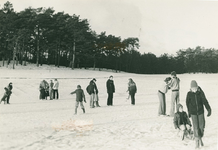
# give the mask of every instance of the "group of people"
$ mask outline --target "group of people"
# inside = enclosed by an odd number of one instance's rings
[[[90,95],[90,108],[100,107],[99,103],[98,90],[96,83],[97,80],[94,77],[89,83],[89,84],[86,88],[87,93]],[[77,109],[80,103],[81,108],[83,109],[83,113],[85,113],[85,109],[83,103],[83,99],[85,103],[86,101],[84,91],[82,90],[80,85],[78,85],[76,90],[73,92],[70,93],[72,94],[76,94],[75,115],[76,113],[77,115]],[[113,93],[115,93],[115,87],[113,79],[113,76],[110,76],[106,83],[107,93],[108,94],[107,103],[108,106],[113,106]],[[131,104],[134,105],[135,105],[135,94],[137,91],[136,83],[130,77],[129,81],[128,86],[129,97],[131,97]]]
[[[11,104],[9,102],[11,94],[12,94],[12,92],[13,86],[11,81],[8,85],[8,87],[7,85],[4,89],[5,91],[3,97],[1,98],[0,105],[3,100],[4,102],[4,104]]]
[[[53,83],[53,79],[52,81],[51,79],[49,84],[46,80],[42,80],[40,83],[39,88],[40,93],[39,98],[41,100],[47,100],[47,96],[48,98],[49,96],[50,100],[57,99],[59,99],[59,94],[58,90],[59,86],[59,83],[57,79],[55,79]]]
[[[192,132],[191,133],[191,128],[193,123],[193,128],[194,138],[196,142],[196,148],[197,150],[200,146],[204,146],[202,139],[202,138],[204,134],[205,123],[204,110],[204,106],[207,110],[207,117],[209,117],[210,116],[212,111],[210,106],[203,91],[200,86],[198,86],[197,82],[194,80],[191,81],[190,86],[190,90],[187,94],[186,99],[186,105],[188,113],[188,115],[184,110],[183,112],[183,107],[181,103],[180,102],[179,96],[180,84],[180,79],[176,76],[176,72],[174,71],[172,72],[171,73],[171,77],[167,77],[164,81],[164,83],[160,88],[158,91],[159,103],[158,115],[161,116],[165,116],[166,114],[166,97],[165,95],[170,88],[172,90],[171,99],[171,107],[169,116],[173,117],[173,121],[174,123],[175,129],[177,129],[181,136],[183,141],[185,135],[190,136]],[[188,118],[191,118],[192,121],[192,125],[191,123],[190,119]]]

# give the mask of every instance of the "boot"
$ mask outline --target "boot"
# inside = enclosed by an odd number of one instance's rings
[[[82,108],[83,112],[84,114],[85,112],[85,108]]]
[[[199,149],[199,139],[197,138],[194,140],[196,141],[196,145],[195,149]]]
[[[75,114],[74,115],[78,114],[77,113],[77,108],[75,108]]]
[[[96,101],[96,106],[99,107],[100,107],[99,103],[100,102]]]
[[[199,141],[199,142],[201,146],[205,146],[204,145],[201,137]]]

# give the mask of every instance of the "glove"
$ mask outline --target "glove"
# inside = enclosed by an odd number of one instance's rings
[[[212,112],[210,108],[208,111],[207,117],[209,117],[211,114]]]

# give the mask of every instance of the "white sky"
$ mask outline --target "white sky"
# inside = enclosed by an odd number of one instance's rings
[[[122,40],[129,37],[138,37],[140,41],[140,47],[139,51],[142,53],[146,53],[151,52],[158,56],[164,53],[175,54],[180,49],[185,49],[189,47],[194,48],[197,46],[202,46],[206,48],[214,48],[218,49],[218,0],[203,1],[191,0],[9,0],[13,5],[14,9],[18,12],[30,6],[34,8],[43,7],[47,8],[49,7],[53,7],[56,13],[63,11],[71,15],[75,14],[80,15],[81,19],[85,19],[89,20],[91,28],[98,33],[105,31],[107,35],[111,34],[116,36],[120,36]],[[0,0],[1,9],[4,3],[8,0]]]

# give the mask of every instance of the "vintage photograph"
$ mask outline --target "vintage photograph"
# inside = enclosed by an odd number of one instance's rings
[[[218,0],[0,0],[0,150],[197,150],[218,150],[218,123],[217,119],[218,111],[218,62]]]

